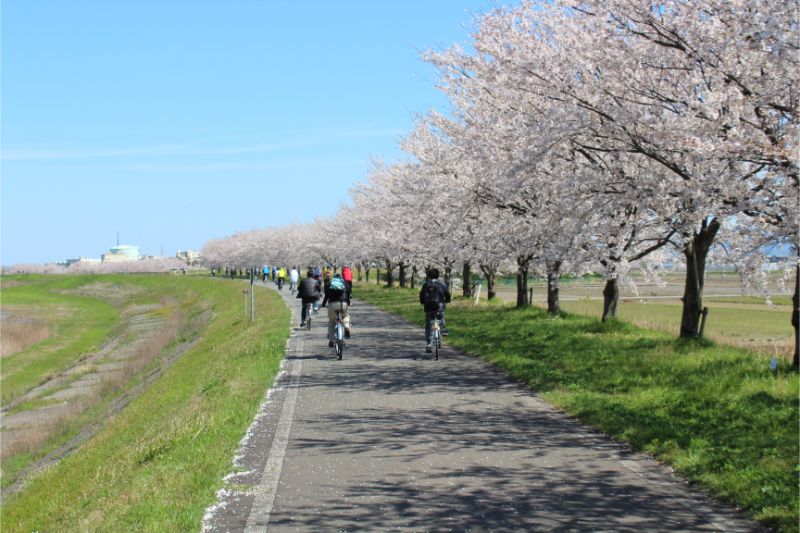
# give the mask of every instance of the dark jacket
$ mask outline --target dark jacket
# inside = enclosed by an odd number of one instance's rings
[[[451,301],[451,294],[446,284],[437,278],[434,280],[426,280],[422,285],[419,295],[419,303],[425,305],[425,296],[427,284],[432,283],[436,287],[439,292],[439,301],[441,306]]]
[[[299,284],[297,295],[296,298],[302,298],[304,302],[307,301],[317,301],[321,295],[320,286],[320,282],[312,277],[305,277]]]
[[[330,286],[331,280],[327,280],[324,285],[325,289],[325,295],[323,301],[321,305],[323,308],[329,302],[344,302],[348,304],[348,307],[351,303],[350,299],[351,297],[351,289],[349,285],[345,282],[345,288],[340,295],[337,291],[331,291]]]

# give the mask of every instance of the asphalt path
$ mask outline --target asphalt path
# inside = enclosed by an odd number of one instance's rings
[[[324,308],[309,331],[293,328],[282,371],[244,440],[217,504],[207,512],[203,528],[210,531],[762,531],[755,522],[699,493],[665,467],[558,412],[531,391],[487,363],[445,347],[437,361],[425,353],[424,330],[357,300],[352,307],[352,334],[341,362],[327,345]],[[294,324],[299,325],[300,303],[285,290],[281,293],[292,309]]]

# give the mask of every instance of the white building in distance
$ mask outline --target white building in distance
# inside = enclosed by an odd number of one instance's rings
[[[118,245],[110,248],[108,253],[102,255],[101,259],[103,263],[132,261],[136,261],[140,259],[140,249],[138,246],[124,245]]]

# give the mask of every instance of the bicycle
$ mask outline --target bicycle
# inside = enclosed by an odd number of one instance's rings
[[[342,321],[341,315],[341,311],[337,309],[336,314],[336,322],[334,330],[334,347],[338,360],[342,360],[343,356],[343,352],[345,345],[345,330],[344,325]]]
[[[309,330],[311,329],[312,315],[313,303],[309,302],[307,305],[306,312],[306,329]]]
[[[431,321],[431,344],[433,347],[435,361],[439,359],[439,350],[442,346],[441,322],[437,313]]]

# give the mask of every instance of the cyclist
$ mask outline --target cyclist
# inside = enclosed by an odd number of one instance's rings
[[[347,284],[351,292],[352,292],[352,282],[353,284],[352,269],[348,266],[343,266],[342,269],[342,276],[345,281]]]
[[[262,282],[266,283],[270,271],[269,266],[265,264],[262,269]]]
[[[307,276],[299,285],[298,292],[296,297],[302,299],[301,318],[300,328],[305,326],[307,315],[307,307],[309,303],[315,304],[319,300],[320,294],[320,282],[314,278],[314,269],[308,268]]]
[[[291,269],[289,274],[290,286],[290,290],[293,292],[296,288],[299,281],[299,273],[296,266]]]
[[[314,277],[320,285],[322,287],[323,280],[322,275],[322,271],[319,266],[315,266],[317,267],[313,267]],[[319,305],[319,301],[315,301],[313,308],[314,314],[318,314]]]
[[[442,331],[443,336],[447,336],[444,317],[446,303],[451,302],[451,295],[449,290],[445,283],[439,280],[439,271],[435,268],[430,268],[427,273],[427,278],[421,288],[419,295],[419,301],[424,307],[426,318],[425,334],[427,343],[426,352],[432,353],[431,322],[437,316],[441,323]]]
[[[325,307],[330,301],[331,305],[328,309],[328,316],[329,320],[328,331],[329,347],[334,346],[334,333],[336,322],[336,312],[339,311],[345,330],[344,334],[346,339],[350,339],[350,318],[349,311],[351,292],[341,275],[337,273],[325,282],[325,295],[320,307]]]
[[[282,290],[282,288],[285,282],[287,275],[286,269],[284,267],[280,267],[277,274],[278,278],[278,286],[279,290]]]

